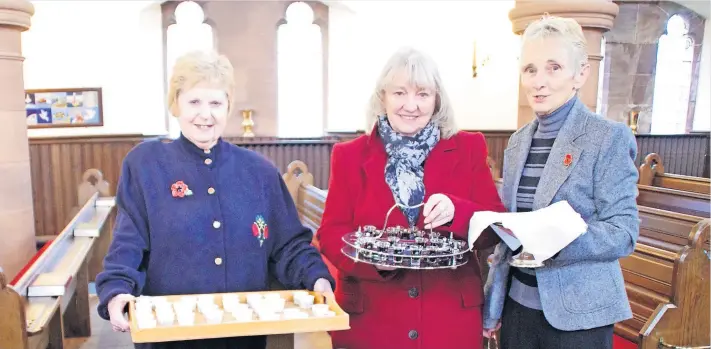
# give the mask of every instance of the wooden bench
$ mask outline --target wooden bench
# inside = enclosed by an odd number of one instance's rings
[[[711,340],[709,330],[711,323],[709,311],[710,303],[710,283],[711,283],[709,246],[710,232],[710,219],[705,219],[693,227],[688,237],[688,242],[676,257],[674,261],[671,294],[670,300],[658,305],[644,326],[639,333],[639,349],[676,348],[698,348],[711,346]]]
[[[301,222],[313,232],[312,244],[319,249],[319,243],[315,236],[321,222],[324,210],[327,193],[327,191],[313,186],[313,176],[309,171],[307,165],[301,161],[297,160],[290,163],[287,168],[287,172],[282,176],[285,182],[295,204]],[[324,261],[328,267],[331,274],[335,276],[337,269],[324,257]]]
[[[694,177],[672,174],[668,174],[664,172],[664,166],[661,157],[655,153],[650,153],[645,157],[644,162],[639,169],[640,177],[639,184],[644,185],[696,193],[707,194],[711,193],[711,178]]]
[[[290,163],[287,168],[287,172],[283,176],[284,180],[297,209],[299,217],[304,225],[309,228],[315,233],[320,225],[324,210],[327,191],[318,188],[313,185],[314,181],[313,176],[309,171],[307,165],[301,161],[296,160]],[[313,239],[313,244],[318,244],[317,240]]]
[[[84,203],[73,218],[61,232],[38,252],[12,282],[8,282],[4,274],[0,273],[0,306],[3,315],[0,319],[0,348],[62,348],[64,338],[81,337],[89,337],[91,333],[88,285],[89,281],[89,264],[92,249],[108,230],[108,225],[105,224],[115,205],[113,197],[99,197],[98,189]]]
[[[674,265],[680,254],[687,246],[689,233],[705,218],[647,207],[639,206],[640,224],[640,235],[634,251],[630,256],[620,259],[620,263],[625,281],[625,285],[633,314],[633,318],[616,324],[615,333],[631,341],[636,342],[641,329],[649,322],[655,309],[661,304],[668,303],[672,297],[672,285],[676,275]],[[685,292],[696,292],[693,290],[685,290]]]

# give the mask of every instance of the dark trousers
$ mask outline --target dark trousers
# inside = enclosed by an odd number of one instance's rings
[[[215,339],[210,339],[187,341],[181,341],[157,343],[138,343],[134,344],[135,349],[262,349],[266,348],[266,336],[247,336],[245,337],[219,338]]]
[[[613,325],[578,331],[561,331],[551,326],[545,318],[542,311],[528,308],[507,297],[503,312],[500,338],[501,349],[612,349],[613,343]]]

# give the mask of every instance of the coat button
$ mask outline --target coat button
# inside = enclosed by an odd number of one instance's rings
[[[209,188],[208,189],[208,194],[212,195],[213,194],[215,193],[215,189],[211,187]]]
[[[214,221],[213,223],[213,227],[216,229],[220,228],[221,224],[219,221]]]
[[[214,261],[217,266],[218,264],[218,266],[222,264],[223,261],[222,258],[218,257],[214,259],[216,260]]]
[[[409,339],[414,340],[418,338],[418,332],[415,330],[410,330],[408,334]]]
[[[416,287],[412,287],[414,288],[409,289],[408,293],[411,298],[417,298],[419,296],[419,292],[417,288]]]
[[[211,150],[209,149],[205,149],[204,152],[206,154],[210,154],[211,152]]]
[[[212,159],[208,158],[204,160],[204,162],[207,166],[208,165],[212,164]]]

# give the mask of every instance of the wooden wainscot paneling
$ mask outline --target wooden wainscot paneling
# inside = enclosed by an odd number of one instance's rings
[[[709,177],[709,133],[693,133],[691,134],[669,135],[636,135],[638,147],[638,153],[636,164],[638,166],[645,162],[645,157],[651,153],[657,153],[664,161],[664,169],[666,173],[697,177]]]
[[[77,186],[82,180],[82,172],[89,168],[100,168],[106,181],[111,184],[109,196],[114,194],[122,162],[126,154],[137,144],[153,137],[140,135],[118,135],[114,136],[99,136],[36,138],[30,139],[30,154],[36,231],[36,235],[55,235],[69,221],[71,208],[77,206],[76,198]],[[362,132],[351,133],[334,133],[320,138],[288,139],[269,137],[248,138],[230,137],[226,141],[260,153],[273,162],[280,172],[286,172],[289,162],[300,160],[307,164],[314,177],[314,186],[327,189],[329,176],[331,150],[334,144],[361,136]],[[704,171],[703,160],[708,157],[708,134],[667,137],[639,135],[640,159],[652,152],[658,152],[665,160],[666,172],[687,175]],[[501,175],[504,151],[513,130],[481,131],[485,135],[491,164],[495,164],[496,177]],[[668,156],[662,155],[669,149],[678,149]],[[706,147],[701,147],[701,141],[706,142]]]
[[[101,169],[103,180],[111,184],[106,195],[114,195],[124,157],[134,146],[148,139],[160,139],[167,142],[172,141],[164,137],[154,137],[138,135],[104,136],[47,138],[30,139],[30,153],[36,234],[46,240],[48,236],[56,235],[72,218],[72,209],[78,206],[77,197],[78,184],[83,181],[83,171],[89,168]],[[305,139],[282,139],[270,137],[248,138],[235,137],[224,139],[238,146],[258,152],[274,163],[281,173],[285,172],[289,163],[297,159],[302,159],[309,165],[314,178],[314,184],[323,188],[327,187],[329,174],[331,149],[340,139],[336,137]]]
[[[72,209],[78,206],[77,197],[77,190],[86,169],[93,168],[101,169],[104,180],[111,184],[107,195],[114,195],[123,159],[130,149],[147,138],[141,135],[127,135],[121,136],[62,137],[52,138],[36,138],[30,139],[30,154],[36,236],[57,235],[72,218]]]
[[[327,188],[330,168],[330,156],[333,145],[341,141],[339,137],[309,138],[279,138],[269,137],[249,138],[236,137],[224,139],[227,141],[244,148],[249,149],[261,154],[274,163],[281,173],[285,173],[290,163],[296,160],[301,160],[308,164],[310,170],[313,175],[315,185],[320,188]]]

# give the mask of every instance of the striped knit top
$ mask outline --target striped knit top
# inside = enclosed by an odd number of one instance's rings
[[[575,96],[550,114],[542,116],[537,116],[538,126],[534,134],[517,192],[517,212],[528,212],[532,210],[534,198],[539,181],[558,133],[565,121],[577,98]],[[522,305],[532,309],[542,310],[541,306],[535,273],[535,269],[519,268],[512,268],[511,272],[513,276],[509,293],[511,298]]]

